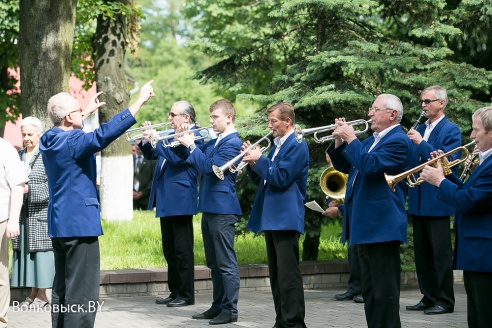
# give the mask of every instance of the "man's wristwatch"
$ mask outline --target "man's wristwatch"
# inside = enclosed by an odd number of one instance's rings
[[[188,148],[191,154],[196,148],[196,145],[194,144],[190,144],[192,145],[188,146]]]

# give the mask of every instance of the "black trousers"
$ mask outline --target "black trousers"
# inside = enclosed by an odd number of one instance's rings
[[[399,240],[398,241],[388,242],[358,245],[359,259],[361,271],[362,295],[365,301],[364,305],[366,320],[368,328],[397,328],[401,327],[399,312],[400,280],[400,256],[399,252],[400,244]]]
[[[192,303],[194,302],[194,250],[193,252],[194,243],[192,215],[186,215],[182,216],[172,216],[160,218],[162,242],[162,247],[164,256],[168,265],[168,286],[171,293],[170,297]]]
[[[455,300],[454,295],[454,284],[452,264],[452,259],[453,255],[451,241],[450,220],[449,216],[441,217],[414,216],[413,224],[414,238],[414,254],[417,274],[420,290],[423,295],[422,302],[428,305],[439,305],[447,309],[454,309]]]
[[[490,327],[492,320],[492,302],[490,302],[490,295],[492,295],[492,272],[474,272],[465,270],[463,273],[464,277],[464,284],[467,295],[467,319],[469,328],[483,328]]]
[[[276,314],[276,323],[278,328],[295,327],[306,327],[304,320],[305,316],[305,306],[302,277],[299,266],[299,232],[295,231],[270,231],[264,231],[265,236],[269,274]]]
[[[96,312],[102,310],[98,308],[100,277],[100,258],[98,237],[82,237],[78,238],[52,238],[55,263],[55,274],[52,292],[52,327],[55,328],[84,328],[93,327],[95,322]]]
[[[358,254],[358,245],[352,245],[348,247],[348,258],[350,270],[350,274],[348,282],[348,292],[354,295],[358,295],[361,294],[361,285],[360,268]]]

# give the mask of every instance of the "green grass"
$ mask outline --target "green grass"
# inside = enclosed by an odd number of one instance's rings
[[[108,270],[138,268],[151,268],[166,267],[167,265],[162,254],[159,219],[155,218],[153,212],[143,211],[134,211],[134,220],[123,222],[110,222],[103,219],[103,226],[104,236],[100,236],[101,260],[101,269]],[[266,263],[266,254],[264,238],[250,233],[236,237],[235,247],[239,264],[256,263]],[[347,246],[342,246],[339,241],[341,228],[337,221],[324,226],[321,234],[319,260],[325,260],[347,258]],[[194,249],[195,265],[206,265],[200,226],[201,214],[195,216],[193,221],[195,245]],[[300,246],[302,251],[302,236]]]

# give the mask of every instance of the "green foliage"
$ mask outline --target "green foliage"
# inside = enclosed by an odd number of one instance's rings
[[[21,111],[19,106],[20,98],[18,93],[14,92],[14,84],[19,82],[8,73],[8,69],[17,69],[19,62],[18,46],[19,30],[19,2],[16,0],[4,0],[0,5],[0,93],[0,107],[3,110],[9,109],[9,111],[2,112],[0,116],[0,127],[3,127],[7,121],[15,121]]]

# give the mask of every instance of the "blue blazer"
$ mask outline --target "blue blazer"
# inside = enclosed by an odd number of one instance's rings
[[[103,124],[92,132],[88,133],[78,129],[67,131],[54,127],[44,133],[40,140],[40,149],[48,178],[49,194],[48,217],[48,233],[51,238],[70,237],[89,237],[102,235],[102,229],[100,219],[100,207],[96,185],[96,157],[95,153],[103,149],[122,134],[136,122],[128,109],[114,116],[109,122]]]
[[[447,152],[461,146],[461,133],[457,125],[450,122],[445,116],[432,131],[427,141],[422,141],[418,146],[413,144],[414,155],[412,161],[412,167],[415,167],[426,162],[430,157],[431,151],[441,150]],[[408,213],[420,216],[449,216],[454,214],[455,209],[445,203],[438,200],[437,197],[438,189],[426,182],[418,186],[408,188]],[[416,130],[423,136],[426,128],[426,124],[421,124]],[[460,152],[458,152],[447,158],[451,161],[460,158]],[[452,168],[453,173],[458,173],[458,165]],[[417,173],[414,177],[418,178],[421,173]]]
[[[450,176],[442,181],[438,190],[438,196],[440,200],[456,208],[455,221],[455,245],[454,268],[456,269],[479,272],[492,272],[492,158],[488,157],[482,164],[477,167],[465,182],[464,184],[454,175]]]
[[[368,152],[374,141],[374,137],[370,136],[362,142],[355,140],[349,144],[344,144],[336,149],[332,146],[327,150],[335,168],[340,171],[349,174],[345,202],[345,210],[342,230],[342,243],[349,239],[349,244],[363,244],[394,241],[407,242],[407,217],[405,208],[406,198],[405,187],[403,183],[397,184],[394,193],[389,187],[384,177],[384,173],[393,175],[406,171],[411,163],[412,153],[412,142],[404,132],[401,126],[397,126],[384,136],[372,150]]]
[[[247,228],[255,233],[267,230],[294,230],[304,234],[304,219],[305,209],[304,205],[309,165],[309,152],[306,142],[297,143],[293,132],[283,144],[272,163],[271,159],[275,152],[276,146],[272,147],[267,157],[262,155],[248,174],[251,179],[258,187],[253,206],[248,223]]]
[[[202,173],[200,181],[199,196],[199,204],[198,209],[202,212],[218,214],[227,214],[240,216],[242,213],[236,191],[235,184],[237,174],[232,174],[228,169],[224,173],[224,180],[220,180],[213,171],[212,166],[215,165],[220,167],[238,155],[241,151],[242,141],[239,139],[237,131],[222,138],[216,146],[215,145],[217,138],[211,140],[204,145],[196,149],[191,153],[186,149],[188,157],[187,161]]]
[[[198,171],[191,165],[187,163],[186,158],[181,155],[187,151],[186,147],[182,145],[175,147],[164,147],[160,141],[154,150],[150,143],[141,144],[140,142],[139,146],[145,158],[157,160],[149,200],[148,209],[151,210],[156,206],[156,217],[164,217],[186,215],[194,215],[197,213],[198,199],[197,183],[198,177]],[[198,140],[195,142],[199,145],[203,144],[203,140]],[[195,135],[199,136],[199,132],[195,132]],[[192,130],[196,130],[193,126]]]

